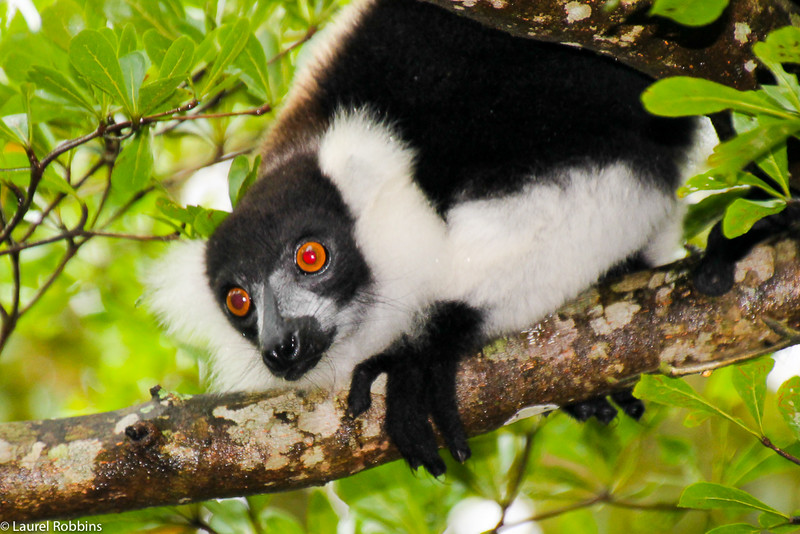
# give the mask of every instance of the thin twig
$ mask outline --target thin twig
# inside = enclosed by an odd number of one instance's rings
[[[509,528],[523,524],[533,522],[537,522],[542,521],[574,511],[591,507],[598,503],[603,502],[603,496],[599,496],[556,509],[531,516],[526,519],[518,521],[505,525],[504,526]],[[498,534],[497,526],[491,530],[485,532],[484,534]]]
[[[109,217],[104,223],[100,225],[100,228],[106,228],[125,213],[135,204],[151,192],[155,190],[155,186],[151,186],[139,191],[128,201]]]
[[[311,26],[301,38],[297,41],[268,60],[267,65],[270,65],[277,61],[288,54],[292,51],[306,42],[311,39],[311,38],[319,29],[315,26]]]
[[[44,158],[40,162],[42,169],[58,157],[64,153],[88,142],[100,136],[121,131],[130,128],[138,127],[159,121],[164,117],[172,114],[183,113],[192,109],[197,105],[197,101],[193,100],[188,103],[171,110],[140,118],[138,121],[124,121],[119,123],[109,124],[102,124],[93,132],[72,140],[66,141],[57,147]]]
[[[603,504],[614,507],[646,511],[683,512],[690,511],[690,508],[679,508],[675,504],[662,502],[654,503],[637,503],[626,501],[615,500],[613,494],[606,492],[592,498],[567,506],[532,516],[526,519],[504,525],[500,525],[489,532],[496,534],[499,527],[504,526],[509,528],[531,522],[538,522],[565,514],[579,509],[588,508],[597,504]]]
[[[508,485],[508,490],[501,503],[500,503],[502,510],[501,516],[493,531],[495,531],[504,526],[508,510],[518,495],[529,463],[533,447],[535,435],[538,433],[538,427],[536,427],[526,434],[524,447],[522,453],[518,458],[515,470],[511,473],[512,477]]]
[[[77,252],[82,244],[83,244],[87,241],[82,242],[69,245],[63,257],[55,269],[47,280],[38,290],[34,296],[19,313],[19,317],[23,316],[26,313],[38,302],[55,281],[61,274],[69,261]]]
[[[22,221],[30,206],[37,188],[43,176],[44,168],[36,159],[35,154],[30,150],[27,151],[31,162],[31,179],[28,188],[27,193],[11,219],[0,234],[0,244],[9,239],[11,234],[18,224]]]
[[[194,167],[180,170],[173,173],[171,175],[173,179],[170,185],[178,183],[185,177],[195,173],[200,170],[224,161],[230,160],[240,155],[245,155],[250,153],[253,151],[253,147],[251,147],[231,152],[215,158],[210,161]],[[163,184],[168,182],[162,182]]]
[[[58,193],[53,201],[43,210],[39,221],[31,224],[19,241],[24,243],[39,227],[45,219],[63,200],[68,195],[65,193]],[[101,168],[107,164],[103,159],[100,159],[73,185],[73,189],[77,191],[85,182]]]
[[[224,112],[209,114],[199,114],[178,116],[165,119],[163,120],[172,121],[185,121],[203,119],[213,119],[237,116],[259,116],[269,112],[272,110],[271,104],[267,103],[257,108],[241,111]]]
[[[79,229],[68,231],[49,238],[34,242],[18,244],[12,248],[0,251],[0,256],[16,253],[28,249],[55,243],[65,240],[77,238],[99,237],[140,241],[171,241],[181,236],[178,232],[162,235],[141,235],[98,231]]]
[[[768,316],[760,318],[773,332],[781,336],[783,339],[771,347],[759,348],[745,351],[733,357],[726,357],[721,360],[715,360],[697,363],[692,365],[670,366],[666,366],[662,369],[662,373],[674,378],[711,371],[721,367],[746,361],[761,356],[769,352],[776,352],[783,349],[800,343],[800,331],[794,329]]]
[[[0,352],[2,352],[22,313],[20,311],[21,289],[21,274],[19,252],[11,255],[10,259],[12,266],[14,287],[11,308],[9,311],[3,310],[3,323],[0,329]]]
[[[777,453],[777,454],[795,464],[800,465],[800,459],[790,454],[782,449],[778,447],[766,436],[762,436],[760,440],[762,444]]]

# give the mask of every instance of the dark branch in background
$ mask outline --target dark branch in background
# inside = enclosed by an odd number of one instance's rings
[[[185,399],[165,394],[139,406],[108,413],[58,420],[0,424],[0,518],[21,521],[119,511],[150,506],[295,489],[324,483],[397,458],[397,453],[382,431],[383,399],[381,395],[364,417],[353,420],[345,416],[346,391],[304,394],[288,391],[249,396],[243,394],[203,395]],[[735,289],[719,298],[699,294],[688,279],[693,260],[629,276],[586,291],[578,299],[524,332],[499,340],[475,357],[465,359],[459,374],[458,395],[465,426],[472,436],[498,428],[524,407],[546,404],[562,404],[605,393],[625,385],[638,374],[703,365],[709,369],[727,365],[741,354],[767,353],[786,342],[768,323],[782,325],[792,333],[800,323],[800,237],[760,245],[737,266]],[[598,495],[595,501],[624,506],[610,496]]]
[[[607,9],[608,0],[423,0],[518,36],[553,42],[574,44],[615,58],[657,79],[677,75],[701,77],[744,90],[757,87],[756,63],[751,51],[754,42],[763,40],[771,30],[792,24],[792,16],[800,12],[789,0],[734,0],[716,22],[699,28],[687,28],[664,18],[647,16],[653,0],[628,0],[617,2],[615,7]]]
[[[0,169],[0,173],[29,172],[30,179],[27,191],[23,191],[9,181],[3,183],[17,198],[17,208],[9,221],[0,209],[0,255],[10,258],[14,279],[13,299],[10,308],[0,305],[0,353],[25,312],[42,297],[60,275],[84,243],[94,237],[102,237],[137,240],[169,240],[177,238],[175,234],[152,236],[131,235],[104,231],[110,224],[124,215],[139,201],[155,189],[148,187],[134,194],[131,199],[110,216],[103,224],[98,226],[99,217],[111,192],[111,171],[120,151],[120,142],[144,126],[155,123],[172,122],[154,135],[164,135],[186,121],[201,120],[245,115],[260,116],[273,110],[269,103],[253,109],[233,112],[203,113],[218,104],[228,93],[223,91],[202,102],[194,99],[176,108],[129,121],[115,123],[110,117],[92,132],[80,137],[63,142],[40,160],[29,146],[26,150],[30,163],[29,167]],[[109,173],[100,202],[92,217],[87,219],[86,206],[78,199],[82,212],[81,221],[72,228],[67,228],[59,219],[55,222],[61,231],[58,235],[33,241],[28,241],[42,224],[70,195],[58,192],[40,215],[38,221],[30,223],[21,237],[15,239],[13,235],[31,209],[34,197],[49,165],[59,162],[59,157],[96,139],[104,139],[103,152],[99,160],[93,164],[83,177],[73,184],[68,177],[67,182],[76,191],[104,167]],[[20,302],[20,253],[28,249],[52,244],[64,241],[67,245],[63,257],[47,280],[24,307]],[[269,60],[268,64],[272,64],[309,40],[317,31],[317,27],[310,27],[301,38]],[[229,159],[251,150],[237,151],[231,154],[222,154],[220,149],[206,166]],[[164,186],[186,174],[182,172],[163,182]],[[194,75],[198,80],[205,71],[200,71]],[[69,178],[70,168],[65,165],[65,171]]]

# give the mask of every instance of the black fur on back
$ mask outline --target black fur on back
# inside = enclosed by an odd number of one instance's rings
[[[456,201],[514,191],[529,181],[531,173],[548,180],[564,167],[626,162],[666,190],[673,190],[679,177],[676,162],[691,143],[694,121],[652,117],[641,106],[639,96],[650,81],[647,77],[612,60],[576,48],[517,38],[417,0],[376,0],[337,50],[332,62],[317,81],[320,91],[313,99],[328,118],[339,108],[368,106],[394,123],[419,154],[416,178],[441,213]]]

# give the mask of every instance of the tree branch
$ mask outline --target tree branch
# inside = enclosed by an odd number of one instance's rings
[[[0,424],[0,519],[20,521],[121,511],[142,507],[300,488],[324,483],[397,458],[398,454],[382,431],[383,397],[377,393],[372,409],[354,421],[345,416],[346,392],[303,394],[289,391],[252,395],[157,396],[145,404],[107,413],[57,420]],[[579,298],[526,331],[498,340],[477,356],[465,359],[459,374],[458,395],[464,421],[471,436],[502,426],[522,408],[546,404],[562,404],[602,394],[630,383],[638,374],[703,366],[704,370],[725,365],[743,353],[754,357],[786,342],[768,323],[796,329],[800,323],[800,238],[794,237],[759,245],[737,266],[735,289],[719,298],[699,294],[688,281],[692,260],[629,276],[586,291]]]
[[[423,0],[515,35],[545,41],[572,44],[611,56],[654,78],[681,75],[706,78],[743,90],[756,88],[756,61],[751,49],[753,43],[764,39],[769,30],[792,24],[792,15],[797,16],[800,10],[788,0],[733,0],[720,18],[712,24],[697,28],[687,28],[664,18],[647,16],[653,0],[625,0],[609,10],[606,6],[608,0],[542,0],[530,1],[488,0]]]

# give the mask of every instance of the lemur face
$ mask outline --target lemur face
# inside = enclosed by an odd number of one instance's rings
[[[258,349],[263,363],[273,375],[291,381],[299,379],[317,364],[336,339],[347,335],[357,324],[351,317],[369,280],[367,267],[352,237],[352,219],[338,192],[322,174],[313,156],[297,156],[259,180],[238,207],[210,239],[206,254],[207,275],[214,296],[231,324]]]

